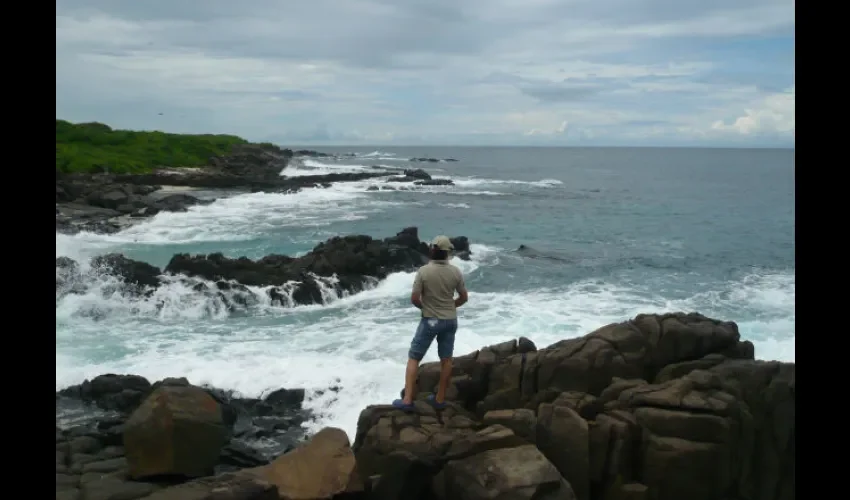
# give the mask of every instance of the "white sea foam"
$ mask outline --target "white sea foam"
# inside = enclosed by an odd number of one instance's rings
[[[195,205],[185,212],[162,212],[119,233],[106,235],[102,234],[82,233],[71,236],[56,234],[57,257],[63,255],[72,257],[76,254],[100,253],[110,248],[127,244],[151,244],[207,242],[221,242],[250,240],[287,227],[325,226],[334,222],[359,220],[394,203],[370,197],[366,191],[366,186],[356,183],[340,183],[327,188],[306,188],[296,193],[251,193],[220,199],[208,205]]]

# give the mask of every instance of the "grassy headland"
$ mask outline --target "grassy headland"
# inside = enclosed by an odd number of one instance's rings
[[[101,123],[82,123],[76,124],[56,119],[56,172],[68,173],[108,172],[117,173],[146,173],[157,167],[194,167],[207,165],[211,157],[229,153],[235,145],[248,144],[246,140],[236,136],[207,134],[201,135],[176,134],[153,131],[114,130]]]

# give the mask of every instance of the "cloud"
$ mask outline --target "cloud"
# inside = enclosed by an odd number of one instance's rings
[[[712,129],[718,131],[725,131],[747,136],[762,133],[789,133],[793,136],[795,129],[795,88],[793,85],[782,93],[772,94],[757,101],[752,106],[747,108],[728,125],[721,120],[712,123]]]
[[[180,2],[156,0],[58,0],[56,19],[57,117],[77,121],[99,120],[118,127],[163,129],[179,132],[222,132],[285,143],[460,144],[570,144],[575,143],[675,145],[690,141],[714,146],[728,143],[760,145],[760,141],[794,145],[794,2],[765,0],[699,2],[695,0],[610,0],[602,4],[588,0],[278,0]]]

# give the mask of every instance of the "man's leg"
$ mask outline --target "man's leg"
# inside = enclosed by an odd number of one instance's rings
[[[451,377],[453,365],[453,354],[455,335],[457,328],[457,320],[441,320],[441,330],[437,333],[438,353],[440,360],[441,368],[438,389],[435,399],[439,405],[445,402],[446,393]]]
[[[415,384],[419,365],[434,339],[435,334],[434,329],[429,327],[428,320],[423,318],[420,322],[416,332],[411,342],[405,374],[405,390],[403,398],[404,404],[411,404],[416,393]]]
[[[415,383],[418,372],[418,368],[420,363],[420,360],[409,358],[407,362],[405,377],[405,389],[403,401],[406,405],[412,403],[415,392]]]
[[[441,368],[438,389],[436,396],[436,401],[439,403],[445,403],[446,392],[451,378],[453,364],[452,357],[440,359]]]

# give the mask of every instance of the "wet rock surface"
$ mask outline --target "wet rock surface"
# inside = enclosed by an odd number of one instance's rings
[[[264,300],[280,306],[322,303],[335,298],[361,291],[394,272],[414,270],[428,261],[428,244],[419,240],[417,227],[408,227],[389,238],[377,239],[364,235],[334,237],[318,245],[306,255],[296,258],[283,255],[269,255],[257,260],[242,258],[229,258],[219,253],[206,255],[176,254],[164,269],[117,254],[110,254],[96,257],[90,261],[91,272],[102,273],[102,280],[114,279],[115,283],[105,287],[107,294],[119,289],[124,293],[150,296],[160,285],[176,280],[195,280],[188,285],[197,293],[219,297],[228,308],[248,308]],[[81,293],[87,290],[86,279],[91,279],[92,275],[83,276],[79,263],[65,257],[56,258],[56,282],[57,296],[69,293]],[[470,253],[467,237],[456,237],[452,239],[457,258],[469,259]],[[267,287],[262,293],[248,287]]]

